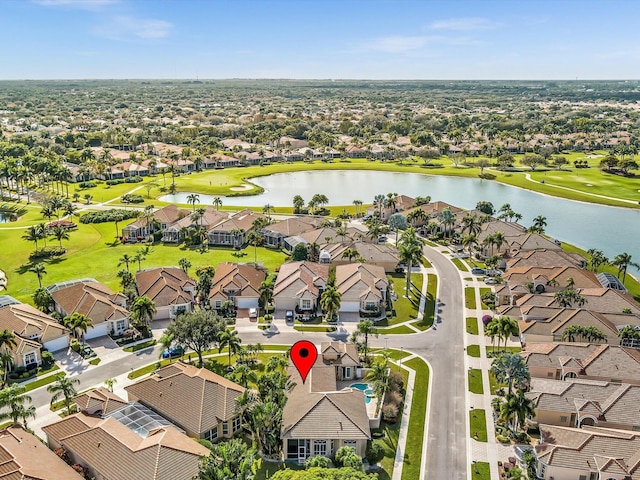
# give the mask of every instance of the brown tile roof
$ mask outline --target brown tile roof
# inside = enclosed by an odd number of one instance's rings
[[[356,345],[352,343],[334,342],[322,342],[321,345],[320,352],[322,359],[325,364],[338,365],[356,366],[360,365],[359,357]]]
[[[95,414],[99,411],[101,415],[106,415],[127,405],[127,402],[104,387],[100,387],[76,396],[73,400],[78,406],[80,410],[90,414]]]
[[[552,289],[560,290],[565,288],[569,279],[573,280],[575,289],[588,288],[600,288],[601,284],[593,273],[574,266],[555,267],[539,267],[532,266],[528,267],[520,267],[512,268],[503,274],[503,278],[510,286],[523,285],[536,279],[541,277],[547,285],[550,283],[557,283],[557,287],[549,286],[550,291]]]
[[[177,425],[186,430],[200,434],[205,432],[216,426],[219,422],[227,421],[235,416],[235,399],[244,392],[244,388],[208,370],[179,362],[170,366],[160,369],[152,376],[125,388],[129,394]]]
[[[591,288],[587,289],[580,289],[579,293],[585,298],[586,302],[585,307],[594,312],[605,313],[620,314],[626,308],[630,308],[635,315],[640,315],[640,307],[630,295],[610,288]],[[543,306],[555,306],[553,294],[528,294],[516,300],[516,305],[521,307],[534,305]]]
[[[7,329],[22,337],[27,338],[34,336],[40,338],[43,343],[55,338],[69,334],[66,328],[58,323],[51,317],[27,304],[13,304],[0,308],[0,329]]]
[[[268,234],[278,234],[284,237],[298,235],[307,231],[316,229],[321,223],[321,219],[312,217],[296,217],[286,219],[269,225],[264,228],[263,231]]]
[[[54,453],[43,443],[33,435],[17,426],[13,426],[0,431],[0,480],[80,480],[84,478],[77,473]]]
[[[308,291],[317,296],[319,292],[318,288],[315,284],[319,280],[326,282],[328,277],[329,266],[307,261],[293,262],[283,264],[280,268],[274,287],[274,297],[291,285],[299,281],[301,284],[297,294],[301,296],[304,291]]]
[[[253,227],[253,222],[258,218],[265,218],[265,216],[248,209],[246,209],[232,215],[232,216],[212,226],[209,230],[209,232],[216,231],[231,232],[229,231],[240,229],[246,232],[250,231]]]
[[[190,214],[189,210],[179,208],[175,205],[171,204],[163,207],[154,212],[154,219],[164,225],[169,226],[173,224],[182,218]],[[124,227],[123,230],[124,230],[146,226],[147,222],[146,218],[138,218],[138,219]]]
[[[361,299],[371,294],[378,299],[382,300],[381,290],[385,292],[389,284],[384,268],[380,266],[363,263],[351,263],[353,264],[339,265],[336,268],[336,287],[343,297],[350,300],[357,298]]]
[[[91,319],[94,326],[109,320],[123,319],[129,317],[129,312],[119,304],[127,301],[124,295],[115,293],[104,284],[97,282],[86,281],[74,284],[67,287],[54,290],[51,295],[55,302],[69,315],[76,312],[84,315]]]
[[[265,272],[250,265],[227,262],[218,265],[215,271],[209,296],[210,298],[218,294],[221,294],[226,297],[226,292],[234,289],[236,297],[259,297],[259,287],[266,277]]]
[[[136,283],[138,292],[140,296],[146,296],[155,302],[157,307],[175,304],[183,304],[192,301],[191,295],[183,289],[195,286],[195,281],[188,276],[180,267],[161,267],[159,268],[152,268],[143,270],[136,273]]]
[[[573,253],[568,253],[563,251],[547,249],[541,249],[537,250],[519,251],[513,257],[507,261],[507,270],[512,268],[521,267],[552,267],[573,266],[580,267],[585,260],[581,255]]]
[[[108,478],[114,480],[128,480],[135,478],[154,480],[191,480],[198,473],[200,457],[208,454],[209,450],[172,427],[163,427],[150,432],[146,439],[140,436],[112,417],[102,418],[89,416],[83,413],[78,413],[43,428],[49,439],[61,444],[74,455],[80,458],[102,478]]]

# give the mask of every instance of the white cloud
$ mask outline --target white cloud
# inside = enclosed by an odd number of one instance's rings
[[[120,15],[111,17],[101,24],[96,26],[92,29],[93,33],[99,36],[115,40],[144,39],[157,39],[165,37],[169,35],[172,28],[172,24],[164,20],[152,19],[141,19],[126,15]]]
[[[435,21],[428,26],[428,28],[436,30],[452,30],[461,31],[484,30],[488,30],[496,28],[499,24],[488,19],[476,17],[469,17],[467,18],[455,18],[444,20]]]
[[[77,8],[93,10],[101,7],[117,3],[120,1],[118,0],[31,0],[38,5],[55,7],[59,6]]]

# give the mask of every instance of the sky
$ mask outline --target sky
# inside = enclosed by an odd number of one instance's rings
[[[219,0],[0,0],[0,79],[161,78],[426,79],[582,79],[640,79],[640,0]]]

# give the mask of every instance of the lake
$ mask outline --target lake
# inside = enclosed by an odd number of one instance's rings
[[[508,202],[513,210],[523,215],[521,224],[529,226],[538,214],[547,217],[546,233],[558,239],[585,249],[594,248],[600,249],[610,258],[623,251],[631,254],[636,262],[640,262],[640,210],[597,205],[552,197],[496,182],[479,179],[395,172],[330,170],[281,173],[252,179],[252,182],[266,190],[261,195],[236,197],[222,197],[223,205],[246,206],[263,206],[268,203],[275,206],[291,206],[293,197],[300,194],[307,203],[315,193],[327,195],[330,205],[349,205],[356,199],[371,204],[375,195],[391,192],[413,196],[431,196],[432,200],[440,200],[465,209],[473,209],[479,200],[491,201],[496,208]],[[188,192],[181,192],[175,195],[165,195],[159,200],[185,204]],[[213,195],[200,194],[201,205],[212,205]]]

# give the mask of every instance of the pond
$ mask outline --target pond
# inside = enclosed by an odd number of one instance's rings
[[[412,196],[431,196],[433,200],[440,200],[465,209],[473,209],[479,200],[491,201],[496,208],[508,202],[514,210],[524,216],[520,222],[527,227],[538,214],[547,217],[546,232],[553,237],[585,249],[594,248],[600,249],[610,258],[623,251],[631,254],[636,262],[640,262],[640,210],[605,206],[562,199],[541,194],[496,182],[478,179],[395,172],[334,170],[330,171],[309,171],[284,173],[255,178],[250,181],[266,190],[261,195],[223,198],[223,205],[252,206],[263,206],[268,203],[275,206],[291,206],[293,197],[300,194],[307,203],[315,193],[327,195],[330,205],[349,205],[356,199],[371,204],[375,195],[390,192]],[[189,192],[181,192],[175,195],[165,195],[159,200],[185,204]],[[201,205],[212,204],[214,195],[200,194]]]
[[[13,213],[4,212],[0,210],[0,223],[8,223],[12,221],[15,221],[15,217]]]

